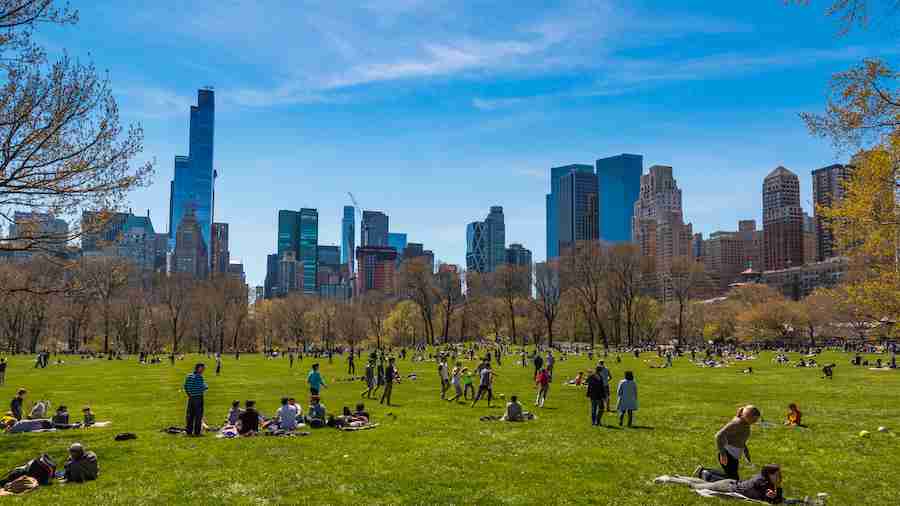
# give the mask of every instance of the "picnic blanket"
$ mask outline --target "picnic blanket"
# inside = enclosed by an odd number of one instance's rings
[[[344,431],[357,431],[373,429],[378,427],[380,425],[377,423],[370,424],[359,426],[352,426],[340,427],[339,430]]]
[[[761,504],[768,504],[764,502],[755,500],[734,492],[720,492],[704,489],[695,489],[691,487],[694,492],[702,497],[715,497],[724,499],[739,500],[746,502]],[[670,483],[686,485],[690,486],[696,483],[704,483],[704,481],[697,478],[680,476],[676,475],[672,476],[664,475],[654,479],[654,483],[661,484]]]

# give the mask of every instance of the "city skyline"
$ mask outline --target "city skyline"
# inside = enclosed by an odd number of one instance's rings
[[[73,57],[85,57],[102,32],[123,42],[120,50],[94,55],[99,68],[108,68],[123,119],[141,122],[146,134],[144,159],[157,159],[154,185],[131,194],[131,208],[150,211],[158,232],[164,232],[172,159],[186,150],[188,106],[194,103],[197,89],[211,83],[216,88],[215,221],[230,224],[231,258],[244,263],[250,285],[263,284],[267,254],[275,250],[275,209],[318,208],[321,244],[341,244],[341,208],[350,204],[345,191],[353,191],[363,209],[383,209],[395,228],[428,245],[442,261],[466,265],[461,229],[493,205],[505,207],[507,235],[526,245],[540,262],[545,255],[545,203],[550,167],[593,161],[620,153],[643,153],[645,165],[673,165],[684,193],[684,215],[704,236],[744,219],[762,220],[760,181],[774,166],[783,165],[800,176],[802,208],[812,216],[812,170],[838,162],[828,144],[809,136],[796,113],[821,109],[829,75],[870,54],[895,59],[897,52],[877,29],[835,40],[831,22],[816,9],[773,5],[751,10],[713,4],[698,17],[668,1],[649,9],[595,2],[587,6],[561,2],[515,14],[501,31],[487,24],[459,22],[430,31],[419,25],[458,16],[461,21],[477,19],[465,5],[409,3],[392,11],[379,2],[360,8],[306,14],[288,7],[275,23],[334,19],[334,26],[318,26],[307,36],[270,26],[272,17],[256,12],[237,23],[236,10],[202,2],[189,7],[162,3],[142,9],[74,2],[82,10],[84,30],[43,34],[52,48],[64,39]],[[292,56],[291,71],[279,61],[286,48],[309,46],[318,57]],[[608,20],[602,33],[588,35],[577,27],[602,17]],[[153,27],[140,42],[116,35],[141,27]],[[546,69],[528,64],[528,60],[561,62]],[[162,22],[173,14],[191,21],[185,25]],[[139,47],[145,57],[139,65],[127,56]],[[271,77],[252,86],[253,69]],[[375,20],[370,35],[363,27],[364,14]],[[298,72],[319,83],[315,86],[297,79]],[[341,53],[340,44],[358,38]]]

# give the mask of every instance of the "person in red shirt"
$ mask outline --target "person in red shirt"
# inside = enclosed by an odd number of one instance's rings
[[[545,366],[538,373],[536,377],[535,382],[539,390],[535,403],[536,406],[543,407],[549,390],[550,378],[550,374]]]

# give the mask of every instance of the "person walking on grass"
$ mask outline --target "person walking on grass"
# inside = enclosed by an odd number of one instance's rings
[[[608,412],[612,413],[613,411],[611,404],[611,389],[610,391],[611,374],[609,370],[605,365],[605,361],[600,360],[597,367],[598,373],[603,383],[603,388],[605,392],[604,401],[604,409]]]
[[[441,384],[441,393],[440,397],[442,400],[446,398],[446,393],[450,386],[449,369],[445,359],[443,355],[440,356],[438,367],[438,372]]]
[[[546,361],[546,370],[548,374],[550,379],[552,380],[554,366],[555,362],[555,358],[553,354],[552,350],[548,350]]]
[[[319,371],[319,363],[314,363],[311,370],[308,374],[307,380],[309,385],[311,395],[318,396],[321,388],[328,388],[322,376]]]
[[[591,404],[591,421],[593,426],[602,426],[602,418],[606,396],[603,380],[601,374],[601,368],[597,367],[594,373],[589,376],[587,380],[587,396],[590,400]]]
[[[461,362],[456,362],[456,366],[452,370],[450,382],[455,389],[455,393],[454,397],[447,400],[451,402],[457,401],[463,395],[463,389],[461,383],[462,371]]]
[[[222,364],[221,353],[217,352],[215,357],[216,363],[216,368],[215,372],[216,376],[219,376],[221,371]]]
[[[468,401],[470,393],[472,398],[474,399],[476,393],[471,372],[467,367],[463,367],[460,372],[460,375],[462,380],[464,393],[463,396],[464,400]]]
[[[7,363],[5,358],[0,358],[0,385],[4,385],[5,383],[5,376],[7,367]]]
[[[348,356],[348,374],[353,376],[356,372],[356,370],[353,351],[351,349],[351,351]]]
[[[209,389],[203,377],[205,366],[202,362],[195,365],[193,373],[187,375],[184,384],[184,390],[188,397],[186,420],[186,433],[190,436],[201,436],[204,405],[204,394]]]
[[[698,466],[695,472],[695,476],[711,482],[728,479],[739,480],[739,472],[740,456],[744,456],[749,464],[751,464],[750,455],[747,443],[751,435],[751,426],[757,422],[761,416],[760,410],[751,404],[738,409],[735,417],[718,431],[715,438],[718,454],[718,462],[722,466],[724,473],[720,473]]]
[[[471,407],[475,406],[485,393],[487,394],[487,399],[488,407],[491,407],[491,403],[493,399],[492,386],[495,375],[492,370],[489,359],[485,359],[485,360],[480,368],[479,373],[480,382],[478,392],[473,401]]]
[[[550,379],[549,371],[545,368],[538,373],[535,382],[538,388],[538,393],[534,405],[543,408],[549,389]]]
[[[533,377],[536,378],[543,366],[543,359],[540,355],[539,351],[535,349],[534,359],[533,357],[534,372]]]
[[[370,359],[367,364],[365,370],[365,374],[364,379],[366,383],[366,389],[361,393],[361,397],[370,398],[371,400],[373,391],[377,388],[376,380],[375,375],[375,367],[374,360]]]
[[[618,385],[617,390],[619,421],[619,426],[623,426],[623,420],[627,412],[628,420],[627,427],[633,427],[633,412],[638,409],[638,401],[637,386],[634,380],[633,372],[626,370],[624,378]]]
[[[294,359],[294,354],[292,350],[290,353],[289,351],[289,368],[293,369]]]
[[[395,360],[392,356],[389,360],[384,372],[384,390],[380,400],[380,404],[385,404],[389,406],[391,405],[391,398],[393,386],[395,382],[399,382],[399,373],[395,366]]]

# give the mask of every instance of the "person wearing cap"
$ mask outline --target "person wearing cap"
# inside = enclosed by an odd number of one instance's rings
[[[194,372],[186,376],[184,384],[184,390],[188,397],[186,420],[186,433],[190,436],[201,436],[204,405],[204,394],[208,387],[203,377],[205,366],[202,362],[195,365]]]
[[[97,479],[99,472],[99,467],[97,457],[95,453],[90,451],[86,451],[81,444],[76,442],[71,445],[69,449],[69,456],[64,465],[64,480],[71,482],[83,482]]]

